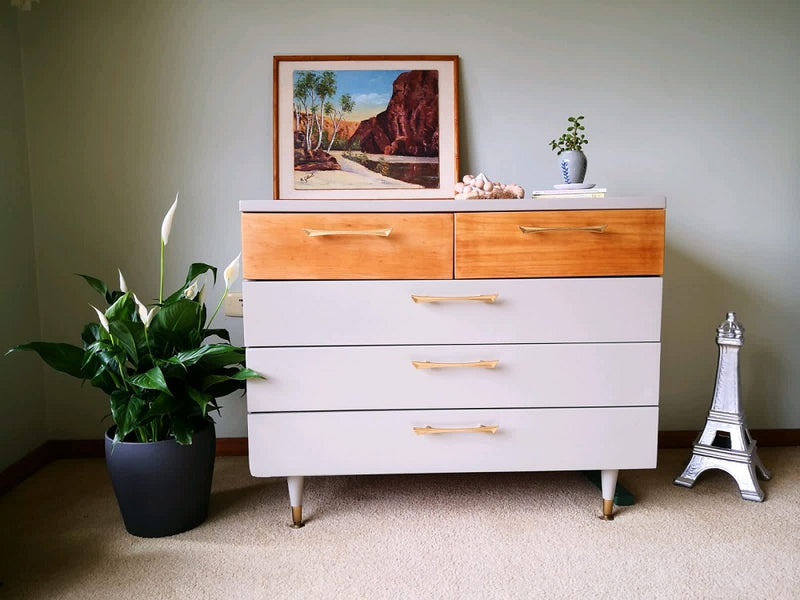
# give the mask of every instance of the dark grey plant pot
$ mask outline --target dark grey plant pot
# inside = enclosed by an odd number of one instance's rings
[[[108,429],[105,436],[105,452],[107,465],[122,517],[127,531],[136,536],[148,538],[169,536],[189,530],[201,524],[207,518],[215,457],[216,441],[214,424],[210,422],[194,434],[192,445],[181,445],[173,440],[146,443],[130,442],[120,442],[112,449],[112,443],[116,425]]]

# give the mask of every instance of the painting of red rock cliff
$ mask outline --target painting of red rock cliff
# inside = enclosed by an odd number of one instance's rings
[[[458,177],[457,126],[457,56],[422,57],[418,56],[322,56],[318,57],[274,57],[274,193],[276,199],[417,199],[452,198],[453,186]]]

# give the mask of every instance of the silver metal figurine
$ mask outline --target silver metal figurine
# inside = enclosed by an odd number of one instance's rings
[[[763,465],[757,454],[756,441],[752,439],[746,425],[741,403],[739,351],[744,341],[744,328],[736,319],[734,312],[728,312],[727,317],[717,329],[717,343],[719,347],[719,357],[714,394],[706,425],[694,444],[691,459],[681,475],[673,481],[677,485],[692,487],[700,474],[709,469],[719,469],[731,475],[738,485],[743,499],[761,502],[765,496],[759,485],[757,475],[768,481],[772,475]]]

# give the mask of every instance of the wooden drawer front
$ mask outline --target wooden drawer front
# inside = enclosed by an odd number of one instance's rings
[[[458,213],[455,218],[456,236],[455,278],[531,277],[661,275],[663,270],[665,210],[579,210],[493,213]],[[542,229],[524,234],[520,227]]]
[[[522,345],[334,347],[257,348],[247,350],[247,364],[267,378],[248,382],[247,404],[249,412],[388,409],[425,409],[507,407],[557,407],[658,405],[660,343],[641,344],[556,344]]]
[[[294,214],[243,213],[242,220],[243,275],[247,279],[307,280],[312,279],[450,279],[453,274],[453,214]]]
[[[413,281],[243,282],[244,312],[244,338],[246,346],[280,346],[514,343],[591,342],[656,342],[660,340],[662,279],[658,277],[607,278]],[[495,303],[475,301],[414,302],[411,295],[456,298],[495,294]]]
[[[250,469],[253,476],[322,475],[396,473],[624,469],[653,468],[656,464],[658,408],[654,407],[621,408],[527,409],[503,409],[448,411],[369,411],[249,414],[248,419]],[[496,433],[459,432],[417,435],[412,428],[472,428],[480,426],[499,426]]]

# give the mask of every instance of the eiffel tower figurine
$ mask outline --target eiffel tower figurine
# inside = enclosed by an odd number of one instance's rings
[[[771,476],[758,457],[756,446],[747,429],[741,406],[739,351],[744,341],[744,328],[736,320],[734,312],[728,312],[726,320],[717,329],[717,343],[719,347],[719,357],[714,395],[705,428],[694,443],[691,459],[682,474],[673,481],[677,485],[692,487],[700,474],[709,469],[720,469],[731,475],[738,484],[742,498],[760,502],[765,498],[757,480],[757,470],[763,479],[769,480]]]

